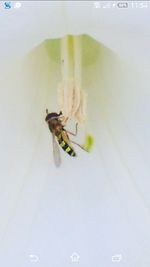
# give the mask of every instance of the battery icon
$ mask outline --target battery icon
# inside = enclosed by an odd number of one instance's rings
[[[128,8],[128,2],[118,2],[117,5],[118,8]]]

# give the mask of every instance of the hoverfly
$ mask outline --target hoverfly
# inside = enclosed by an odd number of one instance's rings
[[[76,126],[76,132],[74,133],[68,131],[64,128],[65,126],[62,122],[63,116],[61,111],[58,115],[58,113],[48,113],[48,109],[46,109],[46,115],[47,113],[45,120],[47,122],[49,129],[52,134],[53,151],[54,159],[54,160],[56,167],[59,167],[61,163],[61,161],[59,147],[60,146],[67,154],[75,158],[76,154],[73,147],[72,147],[71,143],[73,143],[77,145],[84,150],[85,150],[82,146],[75,142],[70,140],[69,136],[67,135],[70,134],[76,136],[77,134],[77,123]],[[58,145],[59,143],[59,146]]]

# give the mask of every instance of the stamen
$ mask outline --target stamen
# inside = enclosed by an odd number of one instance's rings
[[[59,86],[58,91],[58,102],[59,108],[62,112],[65,118],[69,119],[74,118],[77,122],[82,124],[85,121],[86,117],[86,98],[85,93],[82,89],[82,73],[81,50],[81,37],[79,36],[65,36],[61,41],[61,66],[62,80]]]

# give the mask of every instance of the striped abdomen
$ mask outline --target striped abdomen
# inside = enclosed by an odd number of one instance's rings
[[[56,137],[57,139],[59,144],[65,152],[66,152],[71,156],[75,157],[76,155],[75,151],[71,148],[73,147],[70,147],[68,143],[64,140],[61,133],[57,136]]]

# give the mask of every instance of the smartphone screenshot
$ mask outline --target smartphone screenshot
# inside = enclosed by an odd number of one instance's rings
[[[41,1],[0,1],[0,140],[0,265],[4,267],[150,267],[150,1],[110,1]]]

